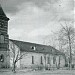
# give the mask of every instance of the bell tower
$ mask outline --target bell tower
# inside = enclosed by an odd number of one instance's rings
[[[8,23],[9,19],[5,14],[0,4],[0,68],[7,67],[9,62],[9,60],[7,56],[8,55],[9,47],[9,42],[8,29]]]
[[[9,17],[8,19],[4,12],[0,4],[0,51],[6,50],[4,51],[8,50],[8,37],[9,39],[8,32],[8,25]]]

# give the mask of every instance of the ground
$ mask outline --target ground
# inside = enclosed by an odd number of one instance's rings
[[[49,70],[51,71],[17,71],[16,73],[12,73],[12,71],[0,71],[0,75],[75,75],[75,70],[51,70],[53,71]]]

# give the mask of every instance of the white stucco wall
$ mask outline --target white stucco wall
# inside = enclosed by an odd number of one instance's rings
[[[18,51],[19,51],[19,56],[20,54],[20,50],[18,46],[14,44],[14,49],[13,46],[13,42],[11,41],[9,41],[9,45],[10,55],[10,67],[13,67],[13,60],[14,56],[13,58],[14,55],[12,51],[14,51],[12,49],[16,50],[15,51],[15,59],[16,59]],[[18,60],[17,64],[16,62],[16,67],[20,68],[20,60]],[[11,49],[11,47],[12,47],[12,48]]]
[[[29,67],[33,65],[41,65],[41,57],[42,55],[43,62],[43,66],[45,66],[45,63],[44,54],[40,53],[26,52],[22,52],[25,53],[25,56],[22,58],[20,63],[21,67]],[[46,66],[50,65],[50,67],[56,67],[59,63],[59,56],[54,56],[56,57],[56,60],[54,65],[53,62],[53,57],[54,55],[51,54],[47,54],[46,57]],[[61,55],[60,60],[60,67],[63,67],[65,63],[64,59]],[[34,64],[32,64],[32,56],[34,56]],[[49,60],[50,64],[48,64],[48,60],[47,57],[50,57],[50,62]]]
[[[23,59],[21,59],[21,66],[24,67],[29,67],[33,65],[41,65],[41,55],[42,57],[43,62],[44,61],[43,54],[39,53],[27,52],[22,52],[25,53],[25,57],[24,55]],[[34,64],[32,64],[32,56],[34,56]],[[44,62],[42,63],[44,64]]]

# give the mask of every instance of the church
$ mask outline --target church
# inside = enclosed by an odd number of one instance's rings
[[[44,68],[44,67],[48,69],[49,67],[49,69],[54,67],[55,68],[59,68],[59,66],[60,64],[60,67],[64,67],[65,65],[65,54],[54,48],[55,47],[39,44],[33,43],[21,41],[17,40],[9,39],[8,30],[8,23],[9,19],[4,12],[1,6],[0,7],[0,68],[8,68],[13,67],[13,59],[16,59],[16,57],[19,57],[19,59],[21,55],[22,56],[21,59],[17,61],[16,66],[18,68],[40,68],[38,67]],[[15,54],[14,58],[13,57],[13,49]]]

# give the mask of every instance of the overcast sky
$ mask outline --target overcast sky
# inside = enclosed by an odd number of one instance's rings
[[[8,34],[9,32],[9,37],[12,39],[22,40],[36,43],[41,43],[43,42],[45,37],[51,34],[53,33],[51,32],[54,32],[58,31],[59,27],[60,29],[60,23],[64,23],[64,21],[69,22],[67,23],[75,21],[74,20],[74,1],[72,0],[0,0],[0,4],[2,5],[3,9],[5,12],[8,18],[9,17],[10,19],[9,24],[9,28],[8,32],[9,30]]]

